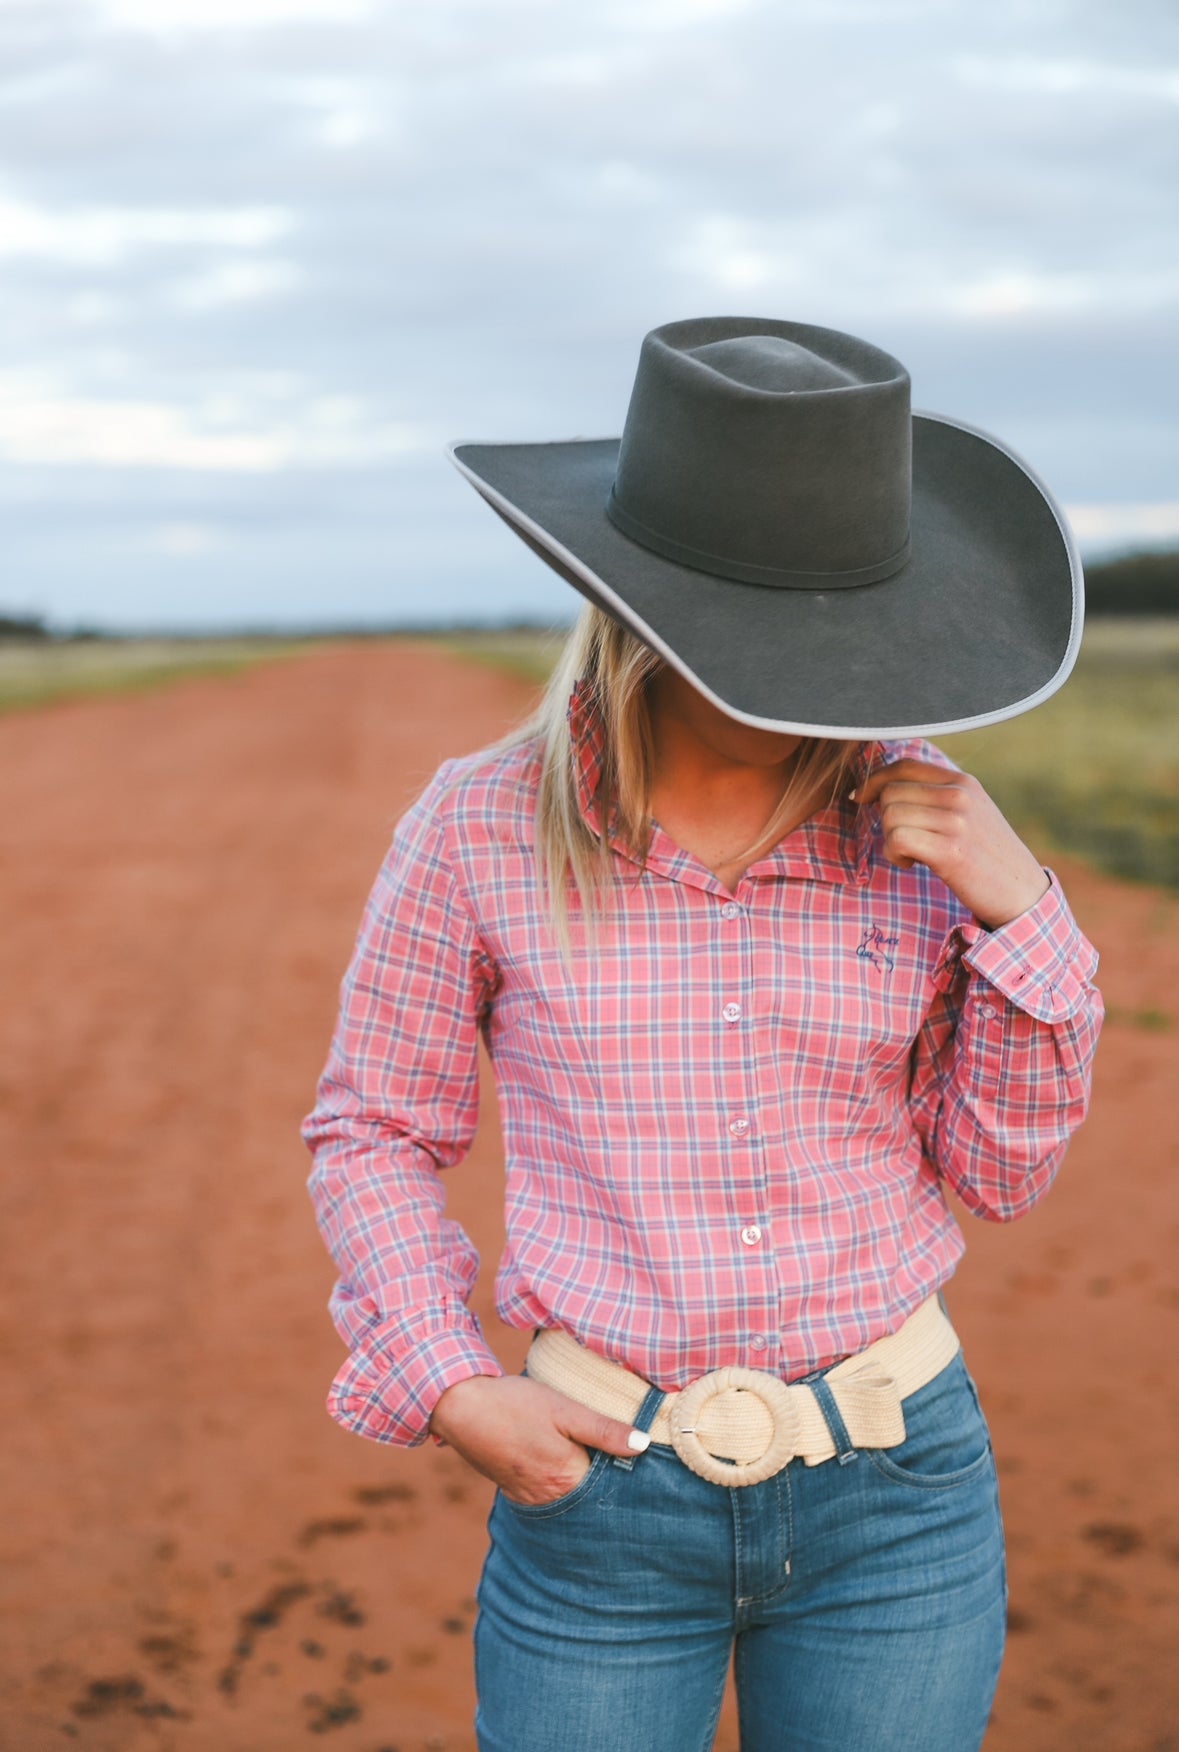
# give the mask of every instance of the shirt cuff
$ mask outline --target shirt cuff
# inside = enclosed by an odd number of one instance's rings
[[[991,932],[976,924],[960,927],[964,962],[1009,1001],[1039,1022],[1062,1023],[1076,1016],[1089,1002],[1088,984],[1096,970],[1098,955],[1078,929],[1055,875],[1049,870],[1050,887],[1036,904],[1015,919]]]
[[[326,1401],[329,1414],[346,1429],[369,1439],[402,1446],[419,1446],[429,1434],[429,1418],[446,1388],[473,1376],[501,1376],[504,1371],[480,1333],[473,1315],[462,1328],[439,1324],[439,1316],[418,1316],[412,1322],[398,1321],[395,1326],[377,1328],[337,1374]],[[434,1330],[421,1332],[428,1319]]]

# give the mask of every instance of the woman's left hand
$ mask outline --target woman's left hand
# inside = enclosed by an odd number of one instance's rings
[[[915,759],[902,759],[874,772],[852,796],[861,808],[878,802],[884,831],[884,853],[889,862],[904,870],[919,862],[937,874],[986,928],[995,930],[1034,906],[1050,886],[1048,875],[974,776]]]

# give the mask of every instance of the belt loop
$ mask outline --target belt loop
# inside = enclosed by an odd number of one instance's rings
[[[651,1386],[647,1391],[637,1413],[632,1421],[632,1427],[644,1431],[649,1430],[666,1395],[661,1389]],[[622,1470],[632,1470],[638,1455],[625,1457],[621,1456],[612,1456],[612,1464]]]
[[[810,1388],[818,1403],[835,1445],[838,1463],[843,1466],[855,1461],[858,1456],[830,1386],[821,1373],[806,1379],[804,1384]]]

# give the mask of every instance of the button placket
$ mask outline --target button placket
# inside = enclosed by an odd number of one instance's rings
[[[747,934],[743,932],[729,942],[722,942],[717,965],[718,982],[722,993],[726,986],[739,989],[743,987],[748,953]],[[729,1133],[738,1140],[748,1139],[752,1130],[751,1120],[745,1112],[730,1113],[727,1125]],[[730,1031],[741,1018],[743,1013],[741,1004],[734,998],[728,998],[720,1005],[720,1016]],[[722,918],[731,921],[741,916],[744,910],[735,901],[727,901],[721,908]],[[744,1067],[742,1045],[739,1039],[733,1044],[741,1055],[734,1068],[740,1070],[743,1089],[748,1089],[748,1076]]]
[[[739,900],[722,901],[715,939],[716,1012],[724,1038],[724,1098],[732,1104],[722,1121],[734,1143],[731,1180],[733,1212],[732,1244],[743,1263],[744,1313],[751,1364],[769,1349],[780,1297],[777,1262],[763,1213],[769,1210],[769,1190],[765,1158],[758,1131],[759,1093],[756,1076],[757,1027],[751,1008],[757,957],[757,916]]]

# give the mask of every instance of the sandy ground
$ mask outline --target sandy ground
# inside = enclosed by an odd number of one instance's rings
[[[470,1632],[488,1489],[450,1452],[394,1452],[343,1434],[324,1415],[323,1395],[341,1354],[323,1307],[333,1273],[312,1223],[297,1127],[321,1064],[359,911],[397,814],[441,758],[491,739],[524,710],[529,690],[507,677],[417,648],[342,649],[136,697],[63,705],[0,721],[1,1123],[5,1185],[1,1746],[24,1752],[72,1744],[98,1752],[282,1752],[321,1741],[341,1752],[466,1752],[471,1746]],[[1158,1023],[1179,1004],[1179,902],[1066,866],[1074,907],[1101,948],[1112,1019],[1102,1047],[1095,1110],[1047,1204],[1012,1229],[969,1222],[970,1250],[949,1297],[993,1425],[1009,1529],[1013,1631],[987,1752],[1171,1752],[1178,1748],[1179,1544],[1174,1481],[1175,1034]],[[490,1094],[474,1156],[451,1177],[454,1210],[495,1257],[500,1149]],[[735,1752],[734,1717],[728,1707],[716,1745]],[[519,1337],[503,1336],[504,1361],[519,1359]]]

